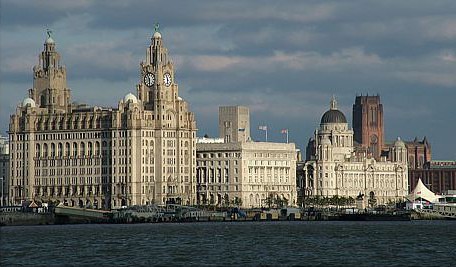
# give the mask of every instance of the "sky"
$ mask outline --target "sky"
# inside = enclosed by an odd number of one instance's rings
[[[247,1],[241,0],[219,1],[210,0],[184,1],[109,0],[105,1],[73,0],[37,1],[13,0],[0,0],[0,134],[6,135],[10,116],[32,86],[33,79],[32,68],[36,65],[46,37],[46,29],[52,30],[57,49],[67,70],[67,82],[72,91],[72,101],[94,105],[117,107],[118,101],[129,92],[136,93],[135,85],[140,82],[139,63],[145,59],[145,54],[154,30],[154,23],[159,23],[164,42],[175,65],[175,78],[179,86],[180,95],[188,102],[197,119],[198,135],[218,136],[218,107],[225,105],[243,105],[250,108],[252,139],[264,141],[264,132],[258,130],[258,125],[267,125],[269,141],[285,142],[281,129],[289,129],[289,139],[304,151],[306,143],[318,127],[322,114],[328,109],[331,96],[336,95],[339,109],[343,111],[351,126],[352,108],[356,95],[380,95],[384,111],[385,136],[388,141],[400,137],[404,140],[421,139],[426,135],[431,144],[433,159],[456,160],[456,108],[456,2],[452,0],[442,1],[355,0],[339,1]]]

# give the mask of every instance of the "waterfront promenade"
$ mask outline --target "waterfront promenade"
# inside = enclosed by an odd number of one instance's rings
[[[253,209],[241,210],[237,208],[227,208],[216,210],[177,205],[157,206],[134,206],[124,209],[108,211],[62,206],[58,205],[44,213],[16,208],[15,212],[0,210],[0,226],[40,225],[59,224],[67,224],[108,223],[112,224],[133,223],[165,223],[216,222],[237,222],[260,221],[399,221],[449,219],[436,213],[390,209],[386,210],[371,209],[359,210],[352,208],[343,209],[327,208],[316,209],[312,208],[305,209],[299,208],[265,209]]]

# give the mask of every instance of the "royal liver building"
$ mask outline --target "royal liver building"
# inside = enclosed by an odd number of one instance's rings
[[[108,209],[127,205],[175,203],[192,204],[196,202],[196,180],[195,176],[196,152],[196,123],[194,114],[190,112],[187,102],[179,97],[178,86],[175,80],[173,65],[164,46],[160,32],[156,29],[146,53],[146,60],[140,64],[140,80],[137,86],[137,97],[130,93],[120,100],[117,108],[104,108],[95,106],[79,105],[71,102],[71,92],[66,83],[66,69],[61,64],[54,40],[49,35],[45,42],[43,51],[39,57],[39,64],[33,68],[33,88],[29,90],[29,96],[17,108],[16,113],[11,116],[9,131],[11,153],[10,200],[11,204],[19,204],[23,201],[59,202],[71,206],[90,207]]]

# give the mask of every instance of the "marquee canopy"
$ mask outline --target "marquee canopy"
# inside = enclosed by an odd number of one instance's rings
[[[426,200],[427,201],[433,203],[438,202],[439,195],[437,195],[427,188],[423,183],[421,179],[419,179],[415,188],[414,189],[407,197],[410,201],[414,201],[418,199]]]

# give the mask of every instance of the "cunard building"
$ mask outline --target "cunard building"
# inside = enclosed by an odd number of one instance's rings
[[[140,63],[140,80],[137,86],[137,96],[130,93],[119,101],[117,108],[90,107],[85,105],[77,105],[71,102],[71,91],[67,86],[66,69],[61,63],[60,55],[56,50],[56,45],[49,33],[44,45],[44,49],[39,56],[39,64],[33,68],[33,87],[10,119],[9,132],[11,160],[10,171],[10,203],[16,205],[24,201],[59,202],[71,206],[90,207],[108,209],[127,205],[172,203],[191,204],[196,202],[196,179],[195,175],[196,153],[196,121],[187,104],[179,95],[178,86],[175,80],[173,64],[164,45],[160,32],[156,29],[146,53],[145,61]]]

